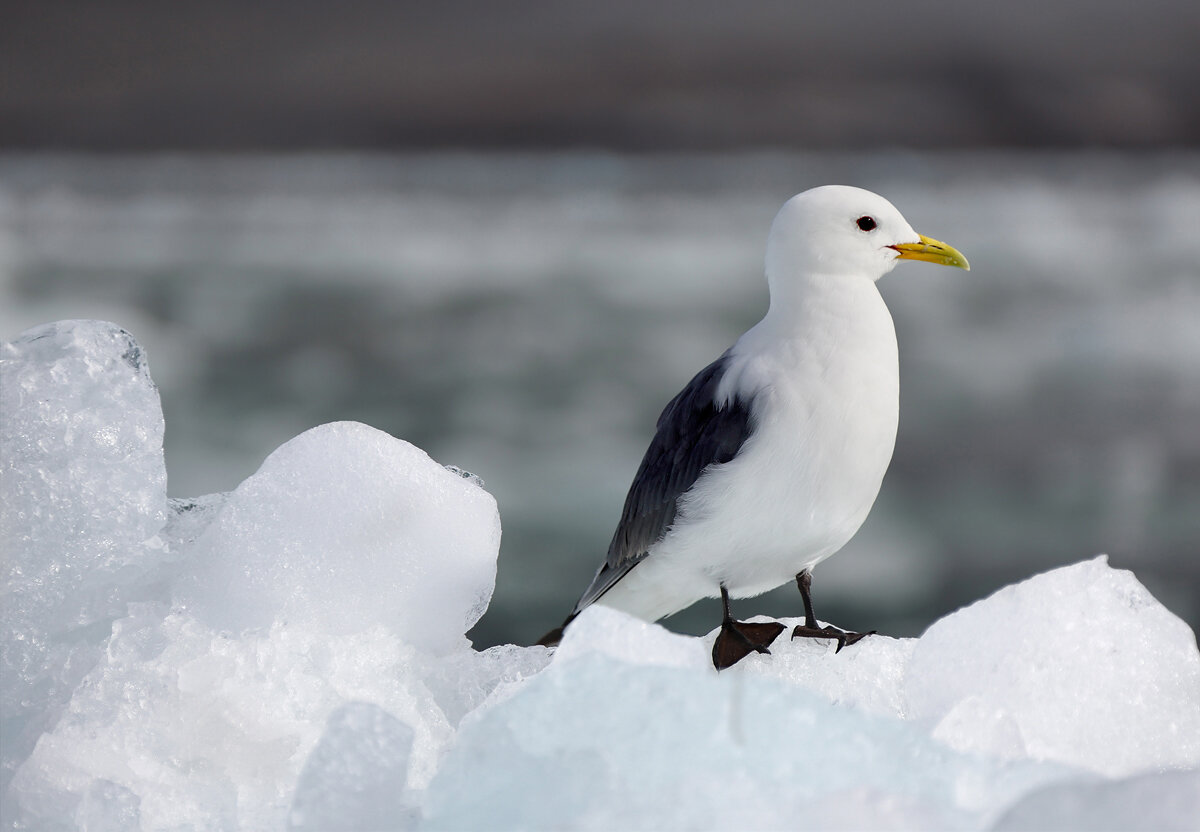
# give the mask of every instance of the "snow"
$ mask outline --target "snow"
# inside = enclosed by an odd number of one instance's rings
[[[497,506],[478,479],[438,464],[414,446],[358,423],[325,424],[287,442],[229,494],[167,501],[160,405],[141,350],[129,334],[111,324],[75,321],[36,327],[3,347],[3,685],[4,829],[170,829],[795,828],[858,829],[1193,828],[1200,813],[1200,656],[1193,633],[1134,578],[1098,557],[1032,577],[935,622],[918,640],[874,636],[837,654],[828,642],[779,638],[769,656],[754,655],[719,676],[710,665],[712,638],[683,636],[598,606],[576,619],[557,651],[509,645],[476,652],[464,635],[486,607],[493,588],[500,529]]]

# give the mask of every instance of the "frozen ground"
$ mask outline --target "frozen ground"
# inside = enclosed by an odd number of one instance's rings
[[[2,348],[4,585],[0,653],[3,675],[3,826],[8,829],[487,829],[492,828],[1193,829],[1200,814],[1200,659],[1194,633],[1128,573],[1095,558],[1030,578],[941,619],[917,639],[871,638],[837,655],[824,643],[778,641],[772,656],[754,657],[718,676],[708,662],[712,636],[690,638],[596,607],[579,618],[556,653],[508,644],[477,652],[463,635],[486,608],[494,585],[500,526],[496,503],[477,480],[435,463],[418,448],[360,423],[329,423],[288,441],[234,491],[190,500],[167,499],[162,452],[163,419],[144,353],[130,335],[109,323],[62,322],[33,329]]]

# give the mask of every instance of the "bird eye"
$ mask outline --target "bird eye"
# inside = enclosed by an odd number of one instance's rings
[[[867,232],[876,228],[877,224],[875,220],[870,216],[863,216],[858,218],[856,222],[857,225],[862,231]]]

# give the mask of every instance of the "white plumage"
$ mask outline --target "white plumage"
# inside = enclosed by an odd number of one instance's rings
[[[754,430],[733,461],[710,467],[680,499],[678,517],[660,544],[598,601],[651,621],[667,616],[704,597],[717,597],[723,583],[735,599],[758,595],[782,585],[843,547],[863,523],[878,493],[894,447],[897,428],[899,384],[897,344],[891,317],[872,281],[832,281],[803,306],[789,310],[791,316],[773,320],[771,314],[737,341],[723,385],[754,392]]]
[[[767,241],[766,270],[771,300],[767,315],[668,405],[632,488],[608,557],[574,613],[595,601],[653,621],[726,589],[732,597],[750,597],[785,584],[842,548],[866,519],[892,456],[897,430],[899,385],[897,345],[893,322],[875,283],[904,257],[969,268],[964,257],[949,246],[919,235],[888,200],[859,188],[825,185],[789,199],[775,218]],[[693,433],[708,437],[692,446]]]

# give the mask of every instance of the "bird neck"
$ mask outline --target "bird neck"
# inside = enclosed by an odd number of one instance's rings
[[[760,326],[777,338],[810,337],[813,333],[831,326],[842,328],[869,325],[881,309],[886,315],[886,308],[874,281],[865,278],[840,274],[807,273],[802,275],[788,275],[786,279],[775,279],[769,273],[770,299],[769,309]]]

